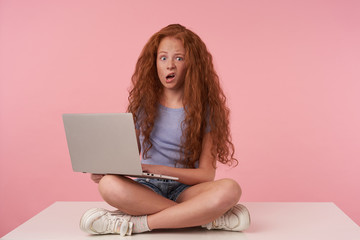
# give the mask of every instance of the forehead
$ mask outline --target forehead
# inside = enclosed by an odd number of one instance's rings
[[[158,48],[158,52],[176,52],[185,53],[185,49],[181,40],[178,39],[173,37],[166,37],[161,40],[161,41]]]

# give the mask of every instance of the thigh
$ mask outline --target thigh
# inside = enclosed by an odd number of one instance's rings
[[[221,179],[214,181],[210,182],[206,182],[195,185],[188,188],[181,193],[177,200],[178,203],[184,202],[202,194],[207,192],[212,194],[215,196],[220,197],[225,199],[230,198],[233,200],[239,199],[241,195],[241,189],[238,183],[235,181],[231,179]]]
[[[115,175],[105,175],[101,180],[99,184],[99,189],[102,196],[105,201],[111,205],[124,212],[133,215],[137,215],[152,214],[163,210],[176,204],[175,202],[165,198],[155,192],[149,188],[140,184],[129,178]]]

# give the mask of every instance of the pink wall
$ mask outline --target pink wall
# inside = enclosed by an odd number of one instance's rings
[[[232,110],[232,131],[240,164],[236,169],[220,168],[217,177],[233,176],[243,187],[243,201],[333,201],[358,224],[360,224],[360,107],[360,28],[359,1],[264,1],[179,1],[175,3],[164,1],[83,1],[5,0],[0,2],[0,190],[0,237],[16,227],[55,201],[86,201],[101,200],[96,187],[86,175],[72,172],[60,114],[66,112],[120,112],[125,110],[130,79],[137,57],[149,36],[167,24],[179,22],[198,33],[207,44],[215,59],[215,63]]]

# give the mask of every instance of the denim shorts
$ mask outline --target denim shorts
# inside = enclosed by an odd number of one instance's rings
[[[173,201],[176,201],[180,194],[190,186],[173,180],[159,179],[139,178],[134,180],[135,181],[149,188],[160,195],[164,197]]]

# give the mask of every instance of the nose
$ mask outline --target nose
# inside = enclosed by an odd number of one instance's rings
[[[167,69],[170,69],[168,70],[173,69],[175,68],[175,65],[174,60],[169,60],[167,65]]]

